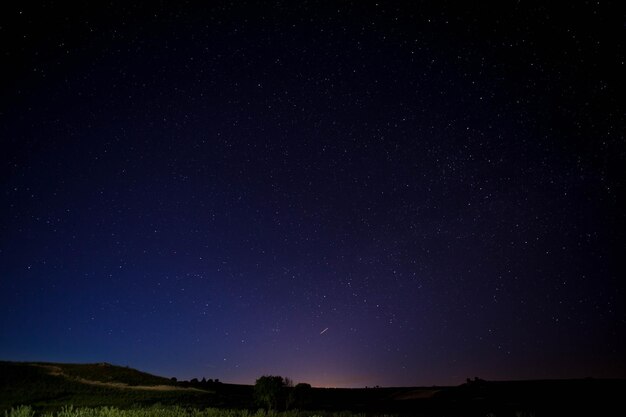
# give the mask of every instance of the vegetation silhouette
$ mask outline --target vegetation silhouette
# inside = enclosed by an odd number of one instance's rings
[[[257,379],[254,386],[254,397],[258,404],[265,407],[269,410],[275,410],[278,408],[279,404],[283,402],[285,397],[284,393],[289,384],[283,377],[268,375],[267,376],[263,376]]]
[[[308,409],[312,404],[312,388],[310,384],[306,383],[298,383],[295,387],[291,388],[287,399],[287,403],[286,408],[289,409],[293,408],[298,409]]]
[[[125,367],[103,364],[22,363],[0,361],[0,416],[11,417],[40,417],[149,417],[181,417],[177,410],[189,410],[188,417],[299,417],[317,415],[328,417],[372,416],[414,416],[435,417],[541,415],[587,416],[592,415],[626,415],[626,403],[622,400],[626,387],[626,379],[597,379],[506,381],[492,381],[474,378],[461,385],[444,387],[382,387],[375,389],[312,388],[309,384],[293,384],[289,379],[278,376],[264,376],[258,379],[256,386],[221,383],[217,379],[197,378],[193,381],[178,381],[149,374]],[[55,414],[70,405],[83,408],[80,412]],[[111,414],[106,416],[98,414],[99,407],[107,407]],[[18,408],[25,404],[32,408]],[[256,412],[260,404],[262,409]]]
[[[268,375],[270,376],[263,376],[256,380],[254,388],[254,396],[257,404],[264,407],[269,410],[275,410],[306,409],[312,405],[312,388],[310,384],[306,383],[299,383],[294,386],[292,380],[285,377]]]

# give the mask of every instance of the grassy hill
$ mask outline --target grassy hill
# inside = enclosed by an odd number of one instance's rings
[[[118,383],[125,384],[129,386],[156,386],[160,385],[167,386],[172,386],[172,381],[166,378],[150,374],[126,367],[115,366],[107,363],[85,364],[63,364],[57,363],[53,364],[43,363],[30,363],[29,366],[41,367],[48,370],[51,374],[63,375],[69,378],[77,380],[93,381],[107,383]]]
[[[626,404],[622,399],[626,386],[626,380],[591,379],[531,381],[485,381],[477,379],[455,387],[341,389],[327,388],[315,388],[311,389],[308,409],[318,410],[316,414],[327,416],[343,415],[342,410],[379,415],[420,416],[549,415],[585,416],[592,415],[626,415]],[[129,368],[105,364],[71,364],[0,362],[0,413],[18,405],[30,405],[36,412],[60,410],[63,406],[88,407],[111,406],[123,409],[161,405],[203,409],[209,407],[256,410],[258,406],[254,403],[253,386],[189,381],[177,382]],[[612,414],[612,410],[620,410]]]
[[[104,363],[91,364],[26,363],[20,362],[0,362],[0,411],[21,404],[28,404],[39,410],[57,408],[64,405],[87,406],[91,407],[105,405],[109,406],[128,407],[135,405],[148,405],[158,403],[197,406],[212,405],[217,402],[213,391],[181,387],[168,379],[125,367],[116,366]]]

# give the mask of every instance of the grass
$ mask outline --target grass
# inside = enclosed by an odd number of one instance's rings
[[[211,392],[195,390],[178,390],[164,391],[135,389],[140,385],[149,387],[162,384],[169,380],[130,369],[105,365],[32,364],[0,362],[0,413],[22,404],[28,404],[38,412],[59,409],[69,404],[79,407],[113,406],[123,408],[138,406],[147,406],[158,403],[165,405],[180,405],[193,407],[219,406],[215,395]],[[114,382],[128,385],[128,389],[106,385],[107,382]],[[88,380],[104,383],[100,385],[87,384],[83,381]]]
[[[153,375],[127,367],[116,366],[106,363],[87,364],[31,363],[31,367],[38,367],[43,369],[46,373],[54,375],[61,375],[71,379],[80,379],[105,383],[114,382],[122,382],[130,386],[147,386],[168,385],[172,384],[172,380],[162,377]]]
[[[224,409],[210,408],[202,409],[173,406],[169,407],[157,406],[128,409],[121,409],[113,407],[101,407],[95,408],[66,406],[56,411],[37,413],[31,406],[18,406],[4,412],[4,417],[120,417],[366,417],[366,414],[346,412],[319,412],[292,410],[279,412],[262,410],[252,411],[245,409]],[[380,417],[391,417],[384,414]]]
[[[626,380],[596,380],[592,379],[494,382],[480,380],[454,387],[349,389],[312,388],[309,406],[313,411],[292,410],[283,412],[256,411],[253,386],[227,384],[197,385],[187,390],[183,384],[128,368],[104,364],[69,364],[0,362],[0,417],[351,417],[391,415],[408,416],[527,416],[533,413],[537,415],[626,415],[626,403],[622,400],[626,387]]]

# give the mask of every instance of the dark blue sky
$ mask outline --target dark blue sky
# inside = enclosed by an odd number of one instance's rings
[[[2,152],[0,239],[0,359],[76,362],[112,362],[167,376],[218,378],[226,382],[251,383],[261,374],[278,374],[322,386],[458,384],[470,377],[506,379],[626,376],[624,286],[626,160],[623,101],[617,91],[624,70],[623,23],[609,4],[542,6],[514,2],[482,5],[344,2],[213,3],[209,6],[176,2],[143,7],[119,3],[102,10],[88,4],[71,8],[48,2],[1,11],[2,71],[0,113]]]

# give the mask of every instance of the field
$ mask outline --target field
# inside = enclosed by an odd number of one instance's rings
[[[141,372],[133,369],[105,364],[93,364],[89,365],[0,362],[0,410],[5,410],[18,405],[28,405],[39,411],[57,410],[67,405],[82,407],[114,406],[119,407],[146,406],[158,403],[166,405],[207,406],[216,401],[214,391],[176,386],[168,379]]]
[[[286,417],[421,416],[425,417],[462,416],[567,416],[626,415],[626,404],[621,399],[626,391],[626,381],[589,379],[542,381],[485,381],[477,379],[455,387],[420,387],[352,389],[311,388],[306,402],[297,407],[283,402],[277,405],[278,411],[265,411],[255,399],[253,386],[221,383],[209,380],[178,381],[145,373],[134,369],[106,364],[67,364],[0,362],[0,416],[9,417]]]
[[[365,417],[365,414],[353,413],[347,411],[331,413],[323,413],[307,411],[299,411],[295,410],[278,412],[268,411],[261,409],[254,411],[250,411],[246,409],[225,409],[209,408],[201,410],[178,407],[163,407],[157,406],[142,408],[127,409],[127,410],[111,407],[87,408],[76,408],[69,406],[56,411],[40,413],[38,417]],[[35,417],[37,413],[30,406],[21,406],[5,411],[5,417]]]

